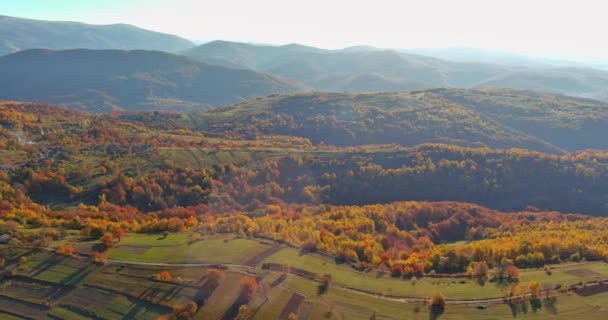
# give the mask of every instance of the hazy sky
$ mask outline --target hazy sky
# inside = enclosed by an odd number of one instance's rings
[[[0,0],[0,14],[48,20],[71,20],[97,24],[127,23],[196,40],[211,40],[218,39],[275,44],[298,43],[327,48],[339,48],[354,45],[366,44],[380,47],[403,48],[444,47],[473,47],[553,57],[608,60],[607,21],[608,4],[600,0],[579,0],[573,1],[551,0],[383,0],[368,1],[346,0],[80,0]]]

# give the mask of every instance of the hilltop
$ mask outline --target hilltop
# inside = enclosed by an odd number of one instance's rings
[[[194,127],[200,130],[215,132],[236,132],[244,135],[267,134],[283,134],[309,138],[312,142],[343,146],[396,143],[402,145],[415,145],[423,143],[444,143],[468,146],[499,148],[524,148],[559,154],[589,148],[608,148],[608,143],[604,138],[608,133],[608,104],[591,100],[527,91],[488,88],[471,90],[455,89],[431,89],[392,93],[343,94],[315,93],[270,96],[196,114]]]
[[[39,48],[56,49],[74,49],[78,48],[99,49],[122,49],[127,50],[136,49],[159,50],[175,52],[194,46],[192,42],[174,35],[166,34],[143,29],[128,24],[94,25],[77,22],[57,21],[48,21],[20,18],[0,15],[0,55],[8,54],[27,49]]]
[[[197,62],[184,57],[164,52],[136,50],[131,51],[74,49],[57,51],[40,49],[32,49],[0,57],[0,85],[2,89],[0,99],[47,102],[65,105],[75,109],[99,112],[124,109],[149,110],[167,109],[176,110],[199,110],[214,105],[225,105],[249,98],[280,92],[284,93],[308,90],[306,86],[275,76],[249,70],[234,69]]]

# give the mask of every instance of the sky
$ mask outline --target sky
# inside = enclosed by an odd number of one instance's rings
[[[193,40],[225,40],[272,44],[297,43],[331,49],[360,45],[370,45],[383,48],[436,48],[459,47],[478,48],[538,56],[580,60],[608,60],[607,20],[608,5],[600,0],[579,0],[573,1],[551,0],[383,0],[364,1],[323,0],[0,0],[0,14],[37,19],[79,21],[96,24],[126,23],[157,31],[174,34]]]

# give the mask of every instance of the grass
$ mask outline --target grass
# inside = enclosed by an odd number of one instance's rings
[[[53,266],[34,277],[36,279],[60,284],[69,285],[75,285],[79,283],[91,272],[95,269],[95,266],[86,266],[86,265],[81,268],[74,268],[76,267],[60,264]]]
[[[261,305],[261,306],[255,315],[255,319],[278,319],[283,309],[289,300],[292,294],[289,290],[281,286],[277,286],[269,289],[268,292],[269,301]]]
[[[186,283],[200,283],[207,273],[208,269],[204,268],[191,268],[169,267],[139,266],[106,265],[96,276],[100,276],[102,274],[108,274],[112,275],[130,277],[144,279],[151,279],[156,274],[162,271],[166,271],[170,273],[173,278],[181,277]]]
[[[345,265],[336,265],[333,260],[317,254],[300,254],[299,250],[291,248],[286,248],[266,258],[266,262],[282,263],[288,261],[291,266],[322,275],[326,273],[331,273],[335,283],[349,287],[382,294],[409,297],[430,297],[434,291],[441,291],[450,299],[472,299],[490,297],[502,297],[501,290],[511,284],[502,284],[490,282],[480,285],[475,279],[461,278],[434,278],[424,277],[417,280],[416,284],[412,285],[410,281],[399,278],[392,278],[388,272],[380,276],[376,271],[365,273],[357,271]],[[589,270],[608,278],[608,263],[575,264],[567,267],[557,266],[552,271],[552,275],[547,275],[544,270],[523,270],[520,275],[520,283],[527,284],[530,280],[539,281],[544,285],[549,285],[553,287],[557,284],[572,284],[587,280],[595,280],[578,277],[565,271],[582,269]],[[464,284],[458,283],[465,280]]]
[[[77,289],[67,298],[60,305],[83,315],[94,315],[106,319],[155,319],[162,315],[169,313],[171,309],[133,298],[127,297],[121,294],[112,293],[108,291],[102,291],[94,288],[85,287]]]
[[[309,280],[290,275],[285,283],[291,289],[299,292],[308,296],[308,300],[315,303],[310,319],[324,319],[329,304],[335,304],[334,318],[341,319],[369,319],[375,310],[379,319],[383,317],[403,319],[436,319],[428,307],[377,299],[335,287],[331,287],[326,294],[320,297],[316,295],[316,283]],[[507,304],[488,306],[484,309],[479,309],[476,305],[464,306],[447,305],[444,314],[437,318],[454,320],[461,319],[546,319],[565,319],[578,316],[582,319],[605,319],[608,312],[599,306],[608,306],[608,293],[604,293],[585,298],[572,294],[561,296],[552,301],[541,300],[541,308],[535,310],[529,302],[519,304],[513,309]]]
[[[131,235],[126,237],[117,248],[110,249],[108,255],[109,259],[143,262],[188,263],[241,263],[268,249],[270,245],[254,240],[221,235],[215,236],[208,236],[205,240],[189,243],[187,234],[171,234],[165,239],[157,235]]]
[[[197,290],[188,286],[183,286],[178,284],[172,283],[154,281],[142,277],[128,276],[110,272],[101,272],[87,279],[87,285],[103,288],[113,292],[120,293],[132,297],[146,300],[146,301],[171,307],[177,300],[192,300],[196,294]]]
[[[160,308],[152,304],[144,303],[129,299],[123,296],[118,296],[109,304],[102,309],[95,313],[107,319],[131,319],[154,320],[170,311],[164,308]]]
[[[0,313],[5,313],[10,314],[16,316],[20,316],[26,319],[38,319],[46,314],[47,308],[41,305],[36,304],[32,304],[22,299],[8,298],[4,296],[0,296]]]
[[[555,265],[551,266],[551,275],[547,275],[544,270],[523,270],[520,275],[520,281],[526,283],[529,281],[536,280],[546,285],[554,286],[558,284],[569,285],[577,283],[581,281],[588,281],[597,280],[597,276],[577,276],[573,274],[567,273],[567,271],[572,271],[583,270],[590,271],[605,279],[608,278],[608,263],[598,262],[596,263],[575,264],[559,265]]]
[[[181,245],[187,242],[190,234],[184,233],[170,233],[165,237],[160,234],[130,234],[126,237],[121,240],[119,244],[122,245],[140,246],[159,247],[172,246]]]
[[[81,282],[89,273],[94,271],[96,267],[88,262],[84,262],[72,257],[64,257],[45,251],[39,251],[28,256],[27,269],[27,273],[35,279],[65,285],[75,285]]]
[[[269,301],[261,288],[249,305],[251,319],[277,319],[294,293],[302,295],[311,307],[308,319],[369,319],[375,312],[378,319],[453,319],[457,320],[506,319],[608,319],[608,292],[585,297],[572,293],[556,297],[550,300],[542,299],[538,305],[527,302],[512,304],[486,305],[479,309],[480,304],[460,305],[447,305],[442,315],[432,314],[429,307],[378,298],[336,286],[338,284],[374,292],[397,295],[427,297],[436,289],[452,299],[500,297],[500,287],[493,282],[482,286],[467,278],[465,284],[451,283],[455,279],[422,278],[413,286],[410,281],[392,278],[386,274],[378,278],[375,272],[361,273],[318,254],[301,255],[297,249],[284,248],[264,260],[268,262],[289,262],[292,267],[314,272],[319,275],[331,272],[334,282],[325,295],[317,296],[318,282],[291,274],[282,280],[282,272],[270,270],[252,270],[234,266],[225,271],[225,278],[204,302],[194,319],[221,319],[235,302],[240,292],[240,283],[247,274],[263,278]],[[108,265],[101,267],[77,259],[61,257],[49,252],[40,251],[30,255],[28,272],[36,279],[57,283],[47,285],[25,280],[14,281],[0,296],[0,319],[21,319],[17,316],[5,317],[2,312],[38,318],[48,315],[51,319],[89,319],[92,315],[107,319],[155,319],[170,312],[172,306],[183,301],[193,300],[207,273],[207,268],[194,268]],[[130,235],[121,242],[127,248],[144,248],[144,253],[139,256],[130,252],[132,259],[154,259],[154,252],[186,250],[185,254],[169,256],[173,259],[194,259],[231,261],[242,264],[272,246],[254,240],[225,235],[214,235],[188,245],[189,234],[172,234],[163,239],[158,235]],[[592,280],[596,277],[608,278],[608,263],[580,263],[551,266],[551,276],[543,270],[522,270],[520,283],[525,284],[531,280],[539,280],[543,285],[568,284]],[[175,277],[179,276],[185,279],[186,285],[153,281],[152,276],[161,271],[167,271]],[[69,282],[72,275],[90,267],[96,269],[82,274],[83,281]],[[54,307],[47,311],[44,306],[48,298],[55,302]],[[333,313],[328,316],[329,305],[334,305]],[[63,293],[58,293],[57,288],[64,288]],[[77,284],[73,288],[64,284]]]
[[[15,316],[2,312],[0,312],[0,319],[7,320],[22,320],[27,318],[25,318]]]
[[[82,315],[67,308],[60,306],[59,306],[50,310],[48,314],[50,317],[47,318],[51,319],[76,320],[87,320],[91,318]]]
[[[239,295],[241,282],[245,276],[238,273],[227,273],[223,282],[214,291],[210,298],[205,303],[196,315],[194,319],[196,320],[209,319],[221,319],[230,306],[232,305]]]
[[[18,281],[14,281],[4,290],[0,291],[0,295],[25,301],[37,304],[44,304],[49,296],[52,294],[54,288],[47,286],[39,285],[27,282]]]

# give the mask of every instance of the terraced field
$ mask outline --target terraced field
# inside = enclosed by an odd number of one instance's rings
[[[415,284],[408,280],[392,278],[389,274],[375,271],[361,273],[345,265],[337,265],[331,258],[317,254],[302,254],[299,250],[256,239],[237,238],[233,235],[209,235],[195,242],[190,234],[171,234],[166,237],[155,235],[129,235],[115,248],[109,250],[112,259],[118,256],[121,260],[111,260],[105,265],[92,263],[83,257],[62,257],[46,250],[28,252],[26,263],[13,263],[6,266],[0,284],[0,319],[156,319],[163,316],[173,320],[176,308],[192,303],[197,306],[193,319],[232,319],[238,316],[242,303],[247,306],[245,317],[249,319],[286,319],[294,315],[299,319],[563,319],[577,317],[584,319],[601,319],[608,316],[604,306],[608,304],[607,283],[595,284],[600,280],[608,280],[608,264],[600,262],[556,265],[551,267],[551,276],[544,270],[523,270],[519,282],[540,281],[544,286],[569,285],[584,282],[589,284],[564,294],[554,290],[535,299],[502,300],[501,286],[491,282],[481,284],[469,278],[419,278]],[[445,309],[437,312],[425,305],[428,297],[436,290],[443,292],[449,301]],[[254,277],[258,285],[251,299],[242,299],[241,284],[246,277]],[[319,277],[329,272],[334,280],[325,294],[318,295]],[[208,284],[209,269],[222,267],[224,275],[216,287]],[[271,269],[261,267],[268,264],[280,266],[287,261],[291,272],[285,273],[281,268]],[[171,280],[158,280],[157,275],[164,271],[171,276]],[[182,249],[188,253],[174,253]]]

